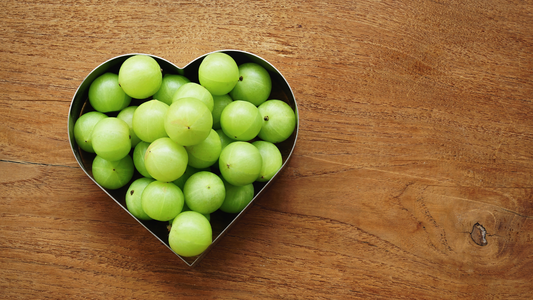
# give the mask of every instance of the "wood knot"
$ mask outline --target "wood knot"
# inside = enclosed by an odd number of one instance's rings
[[[488,243],[486,239],[486,233],[487,235],[486,229],[480,224],[478,223],[474,224],[474,225],[470,234],[472,239],[477,245],[482,246],[486,246]]]

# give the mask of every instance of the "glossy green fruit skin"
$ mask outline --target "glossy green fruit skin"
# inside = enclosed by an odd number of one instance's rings
[[[230,104],[233,100],[228,94],[224,94],[226,95],[213,96],[214,106],[213,111],[212,109],[213,125],[213,129],[218,130],[216,129],[221,129],[220,121],[220,117],[225,107]]]
[[[169,137],[177,143],[183,146],[190,146],[195,145],[207,138],[210,133],[212,126],[212,117],[211,112],[205,104],[199,100],[194,98],[182,98],[172,103],[164,119],[164,127]]]
[[[185,183],[183,191],[186,204],[190,209],[203,214],[209,214],[214,212],[221,206],[224,201],[225,195],[225,188],[222,179],[214,173],[207,171],[201,171],[192,175]]]
[[[198,144],[191,146],[184,147],[188,154],[188,164],[193,167],[198,169],[207,168],[213,165],[218,159],[220,155],[222,148],[221,141],[218,133],[212,129],[208,137]]]
[[[187,205],[185,201],[184,206],[182,212],[187,211],[192,211]],[[209,222],[211,218],[210,219],[210,214],[201,214],[206,217]],[[172,221],[171,219],[170,224],[172,224],[173,219]]]
[[[181,213],[173,220],[171,230],[169,236],[169,245],[174,252],[184,257],[193,257],[199,255],[207,249],[212,244],[212,230],[211,225],[207,218],[198,212],[192,211],[186,211]]]
[[[209,91],[204,87],[199,84],[193,82],[189,82],[181,86],[174,94],[172,98],[172,103],[177,101],[183,98],[194,98],[199,100],[203,102],[207,106],[210,111],[213,111],[214,103],[213,97]]]
[[[280,100],[273,99],[265,102],[258,107],[262,121],[262,128],[258,135],[259,138],[268,142],[277,143],[284,141],[291,136],[295,129],[296,125],[296,114],[288,104]]]
[[[177,179],[183,175],[186,169],[188,162],[188,155],[184,147],[176,143],[166,136],[151,143],[149,147],[147,148],[144,161],[146,169],[151,176],[157,180],[164,182],[171,182]]]
[[[216,131],[220,139],[221,143],[221,150],[222,150],[228,145],[233,142],[235,142],[235,140],[230,138],[224,133],[222,129],[218,129],[214,131]]]
[[[280,151],[276,145],[270,142],[260,140],[252,143],[259,151],[262,157],[262,166],[260,174],[256,181],[263,182],[267,182],[279,171],[282,166],[283,162],[282,156]]]
[[[91,136],[94,128],[99,121],[108,117],[103,113],[95,111],[91,111],[93,112],[88,112],[79,117],[75,124],[74,129],[74,134],[75,140],[78,146],[83,150],[90,153],[95,153],[92,144],[92,138]]]
[[[130,129],[126,122],[115,117],[109,117],[101,120],[96,124],[91,135],[93,149],[98,156],[110,161],[117,161],[122,159],[130,152],[131,148]]]
[[[171,106],[173,97],[177,90],[183,85],[190,82],[188,78],[182,75],[172,74],[165,74],[163,77],[161,86],[159,90],[153,95],[153,99],[156,99],[165,103]]]
[[[98,184],[107,189],[113,190],[118,189],[124,186],[132,179],[134,172],[134,168],[133,163],[131,158],[128,154],[120,160],[114,161],[110,161],[103,158],[97,155],[93,160],[92,169],[92,173],[93,177]]]
[[[126,94],[135,99],[145,99],[155,94],[160,89],[162,82],[162,74],[160,66],[155,59],[147,55],[135,55],[130,57],[124,61],[119,70],[118,77],[118,82]]]
[[[235,86],[239,78],[239,71],[238,66],[230,55],[220,52],[208,54],[202,61],[198,70],[199,83],[206,88],[213,95],[221,95],[229,93]]]
[[[145,155],[146,151],[150,144],[150,143],[142,141],[135,146],[135,147],[133,151],[133,159],[134,165],[136,169],[143,177],[152,178],[152,177],[148,172],[146,169],[145,162]]]
[[[185,183],[190,176],[200,171],[204,171],[209,169],[198,169],[193,167],[189,165],[187,165],[186,169],[183,175],[181,176],[177,179],[173,181],[173,183],[183,190]]]
[[[141,196],[141,202],[143,211],[150,217],[155,220],[162,221],[168,221],[174,219],[182,210],[184,203],[183,193],[179,187],[170,182],[163,182],[155,180],[146,186]]]
[[[240,186],[235,186],[230,184],[224,180],[226,195],[223,203],[219,209],[224,212],[229,213],[239,213],[253,200],[254,194],[254,187],[252,183],[246,185]]]
[[[257,107],[248,101],[235,100],[227,105],[222,112],[220,117],[220,121],[222,129],[227,136],[235,140],[244,141],[248,141],[253,139],[260,133],[262,126],[262,122],[261,115]]]
[[[152,220],[152,218],[147,215],[142,208],[141,197],[143,191],[147,185],[154,181],[154,179],[150,178],[143,177],[139,178],[132,182],[126,193],[125,198],[126,207],[131,214],[137,218],[141,220]]]
[[[236,141],[228,145],[223,149],[219,158],[219,169],[224,179],[233,185],[240,186],[252,183],[257,179],[261,171],[262,165],[262,158],[258,148],[247,142]]]
[[[120,86],[118,82],[118,75],[109,72],[101,75],[92,82],[89,88],[88,95],[89,101],[92,107],[97,111],[104,113],[119,111],[127,107],[131,102],[131,97],[126,94]]]
[[[167,135],[164,124],[164,119],[170,106],[160,101],[154,99],[145,102],[138,106],[133,115],[132,122],[132,126],[135,133],[141,140],[150,143],[162,137],[166,137]]]
[[[266,101],[270,95],[272,87],[272,83],[271,78],[267,70],[258,64],[254,63],[244,63],[239,66],[239,74],[240,72],[239,80],[232,91],[230,93],[231,99],[248,101],[257,106],[258,106]]]
[[[141,141],[140,138],[138,138],[133,129],[132,123],[133,115],[137,107],[138,106],[128,106],[120,111],[116,118],[118,118],[122,120],[128,124],[130,131],[131,147],[133,148]]]

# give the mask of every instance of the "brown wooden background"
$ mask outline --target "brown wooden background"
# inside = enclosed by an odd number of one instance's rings
[[[110,299],[349,299],[528,299],[533,291],[533,2],[504,0],[306,1],[1,1],[0,6],[0,298],[21,299],[105,298]],[[71,98],[84,77],[99,64],[117,55],[138,52],[160,56],[182,66],[202,54],[221,49],[238,49],[255,53],[275,65],[292,85],[300,110],[300,133],[293,159],[274,186],[248,212],[195,269],[187,267],[102,192],[78,167],[67,140],[67,116]],[[476,222],[486,230],[486,246],[476,244],[470,235]]]

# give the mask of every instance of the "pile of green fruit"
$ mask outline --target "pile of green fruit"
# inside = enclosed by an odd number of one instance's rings
[[[88,92],[88,100],[93,110],[82,114],[74,124],[74,138],[80,149],[96,155],[92,163],[92,175],[96,182],[106,189],[115,190],[129,185],[125,197],[127,209],[140,220],[155,220],[170,223],[169,245],[178,254],[185,257],[198,256],[212,243],[212,229],[209,215],[218,210],[228,213],[237,213],[243,210],[254,197],[254,182],[268,182],[282,166],[282,156],[276,144],[289,138],[295,129],[297,120],[294,110],[284,101],[269,98],[272,90],[272,80],[268,71],[258,64],[251,62],[238,65],[232,57],[222,52],[215,52],[204,57],[198,69],[198,82],[193,82],[182,74],[164,74],[157,61],[149,55],[133,55],[121,64],[117,74],[109,72],[102,74],[91,83]],[[139,105],[130,105],[133,99],[141,100]],[[133,181],[135,171],[142,176]]]

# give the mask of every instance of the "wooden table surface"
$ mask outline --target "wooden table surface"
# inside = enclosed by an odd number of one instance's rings
[[[190,299],[530,299],[533,287],[533,2],[527,1],[474,0],[470,1],[269,1],[21,1],[5,0],[0,3],[0,298],[5,299]],[[132,52],[153,54],[183,66],[200,55],[220,49],[237,49],[252,52],[272,63],[285,76],[294,91],[300,112],[300,129],[296,149],[288,166],[273,185],[195,268],[188,267],[99,189],[78,166],[68,142],[67,118],[72,97],[80,83],[97,65],[115,56]]]

